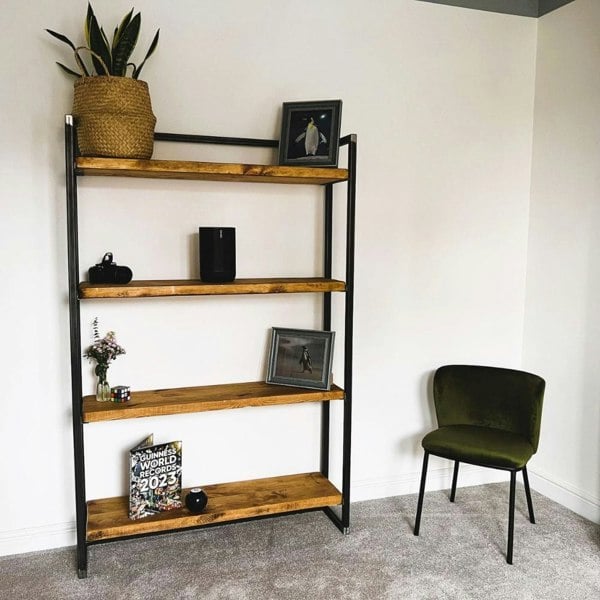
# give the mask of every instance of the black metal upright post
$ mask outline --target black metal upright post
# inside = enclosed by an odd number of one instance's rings
[[[354,298],[354,262],[355,240],[355,209],[356,187],[357,145],[357,136],[353,134],[348,137],[348,166],[349,174],[347,186],[346,258],[345,328],[345,361],[344,384],[345,393],[344,406],[342,488],[343,499],[342,508],[342,531],[348,534],[350,521],[351,452],[353,361],[353,320]]]
[[[340,146],[348,145],[348,169],[346,223],[346,260],[344,334],[344,391],[343,424],[342,475],[342,497],[341,518],[329,507],[324,511],[338,528],[345,534],[349,533],[350,517],[351,459],[352,402],[353,340],[354,277],[355,225],[356,177],[357,153],[357,137],[354,133],[340,139]]]
[[[323,265],[323,274],[325,278],[332,278],[333,238],[333,184],[326,184],[324,198],[324,234]],[[320,469],[323,476],[328,477],[329,473],[330,431],[330,401],[322,402],[321,431],[321,444]],[[323,328],[326,332],[331,330],[331,325],[332,303],[331,292],[327,292],[323,294]]]
[[[73,118],[70,114],[65,116],[65,144],[68,254],[68,289],[70,333],[71,384],[75,480],[76,504],[77,560],[78,577],[84,579],[87,575],[87,555],[86,532],[87,511],[85,485],[85,474],[82,409],[81,345],[79,299],[78,291],[79,269],[77,189],[75,163],[77,143]]]

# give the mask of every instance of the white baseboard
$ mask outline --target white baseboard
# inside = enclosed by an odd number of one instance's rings
[[[0,532],[0,556],[31,552],[76,545],[76,534],[74,521],[52,525]],[[420,477],[420,472],[407,474],[398,478],[387,480],[380,479],[366,480],[353,482],[352,491],[352,501],[361,501],[399,495],[413,494],[418,492]],[[507,474],[489,469],[482,469],[468,465],[461,465],[459,480],[459,487],[507,480]],[[452,478],[452,463],[449,467],[439,468],[430,468],[428,472],[426,489],[430,491],[450,488]]]
[[[540,469],[528,470],[531,488],[552,500],[562,505],[576,513],[593,522],[600,524],[600,498],[595,497],[590,494],[552,476]]]
[[[23,553],[76,545],[75,522],[68,522],[45,526],[0,532],[0,556]],[[600,524],[600,499],[559,480],[540,470],[529,470],[530,486],[536,491],[589,520]],[[416,494],[419,488],[420,472],[407,474],[391,479],[354,480],[352,487],[352,501],[362,501],[401,495]],[[507,481],[509,475],[505,472],[461,464],[458,485],[460,487]],[[447,467],[428,469],[426,490],[431,491],[451,488],[453,468],[451,464]]]
[[[593,522],[600,524],[600,498],[594,496],[552,476],[539,469],[528,469],[531,488],[552,500]],[[416,494],[419,488],[420,478],[420,473],[411,473],[400,477],[388,480],[378,479],[354,481],[352,488],[352,501],[363,501],[399,495]],[[508,481],[508,473],[491,469],[486,469],[464,464],[461,464],[458,482],[458,487],[464,487],[489,483]],[[427,476],[426,490],[431,491],[450,488],[452,479],[452,466],[445,468],[429,468]]]
[[[76,545],[76,539],[75,522],[58,523],[58,524],[45,526],[0,532],[0,556],[25,553],[55,548]]]
[[[421,472],[406,474],[398,478],[385,480],[379,479],[353,481],[351,501],[362,501],[400,495],[416,494],[419,490]],[[502,471],[487,469],[461,463],[458,480],[458,487],[464,487],[504,481],[508,481],[508,474]],[[426,491],[447,489],[451,487],[453,471],[453,463],[449,463],[449,467],[435,468],[429,467],[427,474]]]

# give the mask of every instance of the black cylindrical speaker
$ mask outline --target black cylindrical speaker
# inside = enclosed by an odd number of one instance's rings
[[[212,283],[222,283],[234,281],[236,274],[236,261],[235,228],[231,227],[199,227],[200,276],[202,281]]]

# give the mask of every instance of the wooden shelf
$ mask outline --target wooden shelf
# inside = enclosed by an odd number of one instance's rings
[[[230,283],[222,283],[218,284],[206,283],[199,280],[144,280],[132,281],[127,284],[94,284],[83,282],[79,284],[79,295],[80,299],[99,298],[129,298],[152,297],[210,295],[259,294],[341,292],[345,291],[346,287],[344,281],[322,278],[263,278],[261,279],[237,279]]]
[[[107,176],[117,176],[147,178],[250,182],[300,184],[319,185],[346,181],[348,177],[348,169],[261,165],[164,160],[147,160],[91,157],[77,157],[76,162],[76,171],[78,175]]]
[[[250,407],[279,405],[344,399],[344,391],[334,384],[329,391],[268,384],[263,382],[244,383],[224,384],[204,386],[132,392],[130,401],[126,403],[100,402],[96,401],[95,396],[87,396],[83,398],[83,423],[168,415]]]
[[[298,510],[320,508],[341,504],[342,495],[321,473],[306,473],[246,481],[202,486],[208,497],[208,505],[202,514],[192,514],[185,508],[164,512],[157,515],[132,521],[128,517],[128,496],[88,501],[87,541],[92,542],[123,537],[188,528],[210,524],[227,522],[259,516],[279,514]],[[181,496],[185,499],[186,489]]]

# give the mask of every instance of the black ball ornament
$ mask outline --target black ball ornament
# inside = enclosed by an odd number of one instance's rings
[[[200,488],[192,488],[186,496],[185,500],[185,504],[188,509],[191,513],[197,514],[202,512],[205,508],[208,501],[208,497],[206,493]]]

